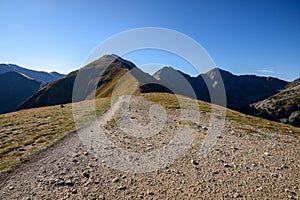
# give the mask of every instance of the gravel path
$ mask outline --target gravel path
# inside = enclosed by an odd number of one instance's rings
[[[110,111],[105,114],[96,122],[78,132],[71,133],[47,149],[32,157],[12,172],[0,175],[0,199],[229,199],[233,198],[242,199],[299,199],[300,163],[300,149],[299,140],[294,137],[278,132],[271,132],[267,130],[260,130],[254,127],[233,121],[227,121],[214,147],[206,157],[199,157],[199,151],[206,136],[210,118],[209,113],[200,112],[199,121],[195,111],[187,111],[189,118],[186,123],[180,117],[180,110],[165,110],[140,97],[133,97],[129,105],[125,104],[119,99]],[[111,119],[117,112],[119,116],[114,126],[110,126]],[[136,127],[140,127],[140,131],[129,131]],[[152,114],[149,118],[149,106]],[[189,137],[182,135],[188,132]],[[122,117],[122,112],[128,114]]]

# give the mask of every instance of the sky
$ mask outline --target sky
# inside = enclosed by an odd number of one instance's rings
[[[31,69],[68,73],[81,67],[90,53],[99,44],[115,35],[127,30],[146,27],[160,27],[174,30],[186,35],[194,40],[204,48],[218,67],[236,74],[254,74],[264,76],[273,76],[290,81],[300,77],[300,1],[292,0],[174,0],[74,0],[0,0],[0,47],[0,63],[13,63]],[[151,74],[161,66],[168,65],[194,76],[200,73],[185,60],[173,54],[159,50],[146,49],[130,53],[124,56]],[[149,67],[148,63],[159,63],[153,68]]]

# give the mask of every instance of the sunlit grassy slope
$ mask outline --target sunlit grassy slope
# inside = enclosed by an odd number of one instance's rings
[[[26,110],[0,115],[0,125],[1,129],[0,134],[0,171],[2,172],[9,169],[13,166],[25,159],[31,154],[45,148],[50,145],[55,141],[64,136],[75,129],[71,104],[67,104],[62,109],[59,105]],[[185,97],[180,97],[181,99],[182,105],[180,105],[175,95],[163,93],[148,93],[146,94],[141,94],[146,98],[165,107],[170,109],[191,108],[198,104],[200,111],[210,112],[211,108],[211,104],[205,102],[193,100]],[[234,120],[244,123],[253,125],[259,128],[278,130],[284,133],[287,133],[291,131],[298,137],[300,133],[300,129],[288,125],[270,121],[255,117],[245,115],[235,111],[227,109],[226,115],[228,119]],[[95,102],[96,112],[98,116],[109,108],[111,98],[98,98]],[[95,115],[89,110],[82,109],[81,111],[82,121],[77,125],[82,126],[95,119]],[[127,79],[128,83],[126,86],[120,86],[120,90],[131,86],[132,80]],[[84,105],[85,102],[80,102],[76,104],[80,104]],[[119,94],[123,92],[115,92]]]
[[[6,114],[0,115],[0,171],[4,171],[9,169],[12,166],[23,160],[29,155],[50,145],[59,138],[61,138],[67,133],[75,130],[75,124],[73,119],[72,104],[66,104],[62,109],[59,105],[25,110]],[[107,110],[110,104],[110,98],[103,98],[95,100],[95,108],[98,115]],[[82,109],[81,111],[82,119],[78,125],[83,126],[96,117],[90,110]],[[76,104],[82,104],[85,102],[80,102]]]

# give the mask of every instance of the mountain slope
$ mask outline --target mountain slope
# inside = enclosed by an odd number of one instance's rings
[[[8,72],[18,72],[33,78],[41,82],[48,83],[58,79],[61,78],[65,77],[65,75],[55,72],[49,72],[51,73],[41,71],[37,71],[24,68],[21,67],[17,65],[11,64],[0,64],[0,74],[2,74]]]
[[[279,91],[284,88],[287,82],[280,80],[276,78],[268,77],[261,77],[253,75],[244,75],[238,76],[224,70],[216,68],[209,71],[196,77],[192,77],[174,69],[169,67],[165,67],[157,72],[153,75],[156,79],[162,81],[166,85],[171,86],[179,94],[191,97],[191,92],[187,93],[187,91],[190,87],[194,89],[197,99],[206,101],[210,101],[210,96],[208,91],[217,91],[221,87],[220,83],[223,82],[226,94],[227,107],[240,111],[246,112],[250,112],[249,108],[249,104],[255,102],[262,100],[273,95]],[[219,72],[223,80],[219,80],[219,76],[216,76]],[[181,83],[184,82],[184,85]]]
[[[45,86],[34,95],[18,107],[18,109],[22,109],[60,104],[80,101],[86,99],[90,99],[94,97],[106,97],[111,96],[114,88],[122,76],[127,77],[127,79],[123,82],[130,85],[130,87],[126,88],[130,93],[137,88],[130,88],[133,86],[137,86],[138,92],[168,92],[169,90],[163,87],[159,86],[159,82],[149,75],[143,72],[132,63],[115,55],[104,55],[104,56],[80,69],[80,74],[78,75],[78,71],[72,72],[64,78],[52,82]],[[75,82],[76,76],[79,76],[77,83]],[[124,76],[127,72],[131,72],[128,75]],[[74,89],[73,87],[75,83],[76,87]],[[73,90],[75,90],[73,97]]]
[[[269,119],[286,123],[296,126],[300,127],[300,78],[296,80],[287,84],[285,89],[268,98],[258,102],[252,105],[257,111],[256,115]]]
[[[25,75],[15,72],[9,72],[1,74],[0,75],[0,113],[4,113],[14,111],[18,105],[24,101],[36,92],[37,92],[42,83],[42,82],[37,81]]]

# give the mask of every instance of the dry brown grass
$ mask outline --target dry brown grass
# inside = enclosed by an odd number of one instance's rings
[[[0,172],[5,171],[9,169],[16,164],[24,160],[27,156],[45,148],[68,133],[75,130],[75,124],[73,119],[72,104],[66,104],[62,109],[59,105],[26,110],[0,115],[0,125],[1,129],[0,134]],[[104,98],[95,100],[96,114],[99,115],[109,108],[110,102],[110,98]],[[77,126],[83,126],[95,118],[95,114],[88,110],[81,110],[82,121],[78,122]],[[84,104],[84,102],[80,102],[76,104]]]

